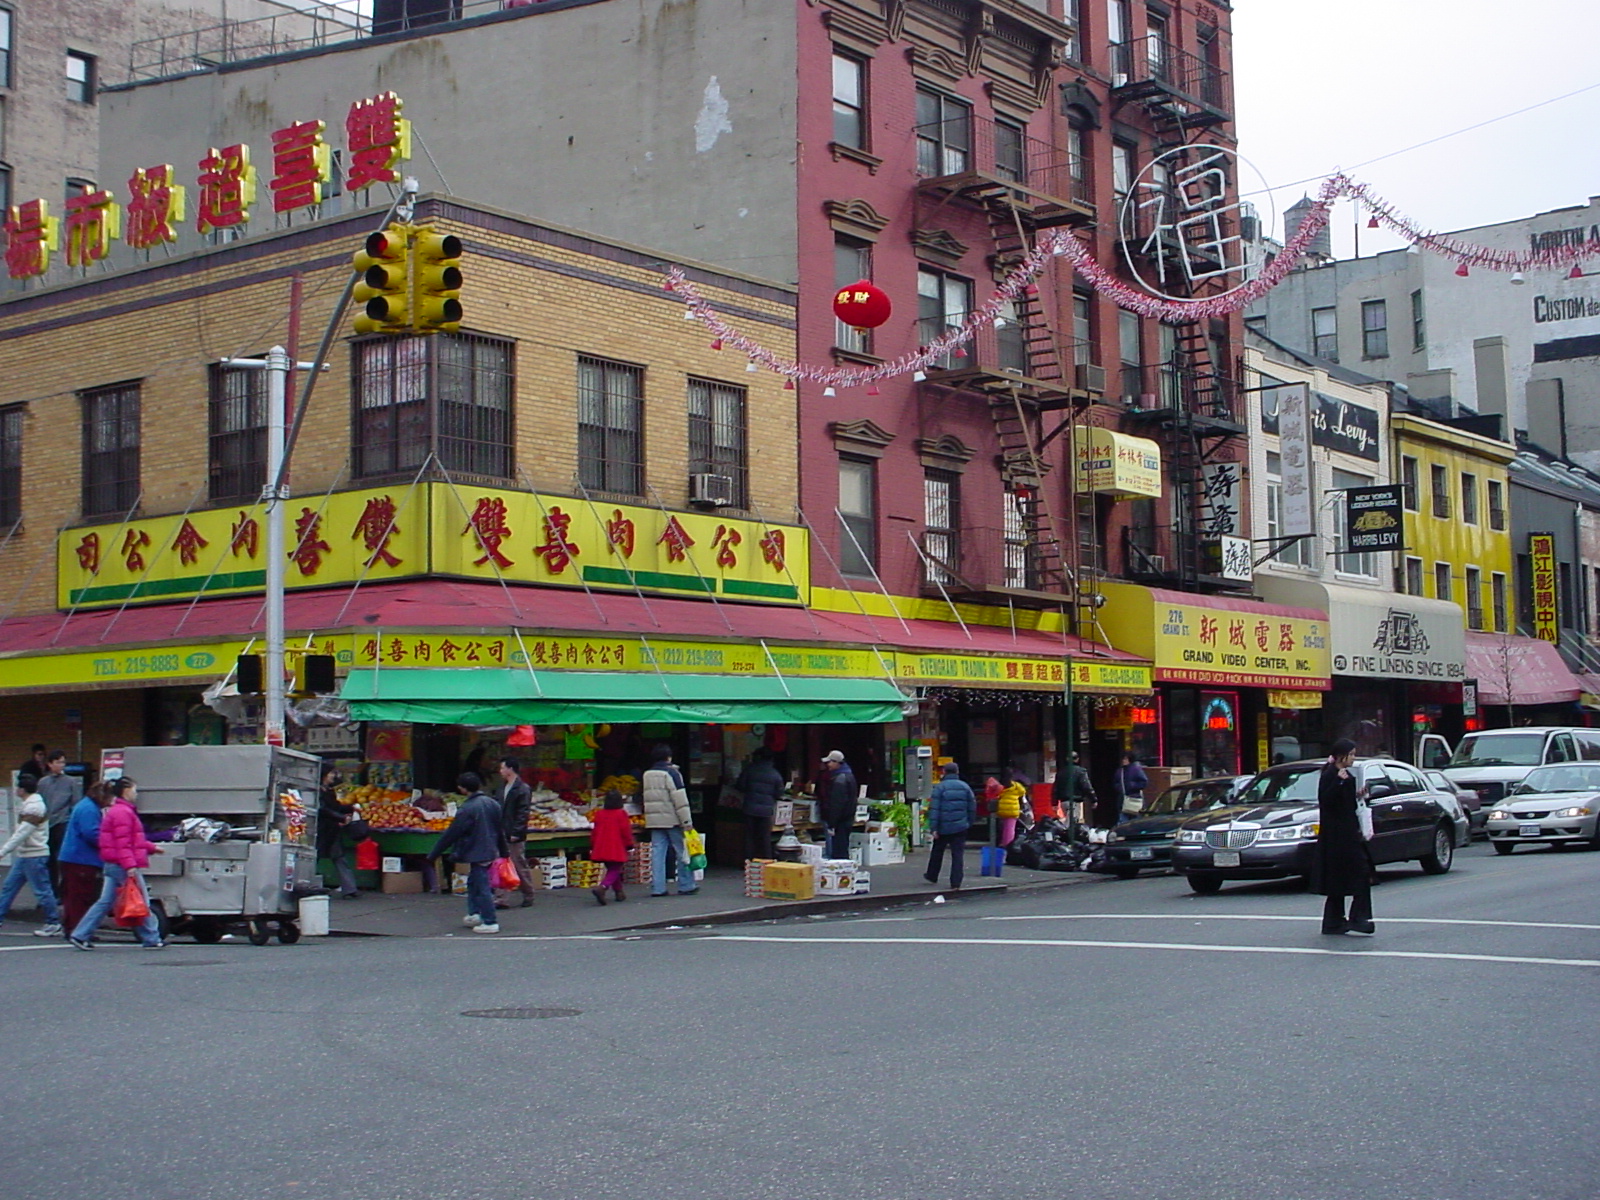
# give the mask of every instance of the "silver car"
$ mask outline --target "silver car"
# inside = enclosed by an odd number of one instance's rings
[[[1600,850],[1600,763],[1579,763],[1544,766],[1534,769],[1488,813],[1487,833],[1497,854],[1511,854],[1518,845],[1537,844],[1573,845],[1581,842]]]

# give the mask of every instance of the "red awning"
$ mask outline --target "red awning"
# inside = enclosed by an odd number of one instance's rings
[[[1478,679],[1478,702],[1491,705],[1537,705],[1576,701],[1584,689],[1582,683],[1569,669],[1553,643],[1523,636],[1469,631],[1466,635],[1466,666],[1468,677]]]
[[[1026,656],[1090,656],[1137,662],[1138,658],[1068,636],[969,624],[969,637],[955,623],[824,612],[776,605],[764,606],[639,596],[631,594],[435,580],[372,584],[358,589],[296,590],[285,597],[285,628],[290,634],[358,629],[506,629],[624,633],[652,636],[833,643]],[[247,637],[264,633],[263,601],[257,596],[92,611],[36,614],[0,620],[0,653],[27,653]]]

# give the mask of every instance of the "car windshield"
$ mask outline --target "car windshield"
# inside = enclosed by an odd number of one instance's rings
[[[1600,767],[1580,764],[1565,764],[1541,768],[1533,771],[1514,789],[1513,794],[1574,792],[1579,791],[1600,790]]]
[[[1316,802],[1320,778],[1320,764],[1271,770],[1257,777],[1242,793],[1238,802],[1244,804]]]
[[[1469,735],[1460,743],[1449,763],[1450,767],[1535,766],[1542,760],[1546,735],[1539,733],[1495,733]]]
[[[1232,779],[1226,779],[1208,783],[1193,784],[1170,788],[1162,793],[1142,815],[1156,815],[1180,812],[1197,812],[1220,806],[1226,802],[1232,793]]]
[[[1446,776],[1438,771],[1425,771],[1423,774],[1428,783],[1436,790],[1447,792],[1454,792],[1454,788]]]

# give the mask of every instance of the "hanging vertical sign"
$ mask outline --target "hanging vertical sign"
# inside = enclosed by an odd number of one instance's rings
[[[1276,389],[1278,399],[1280,452],[1282,467],[1282,506],[1281,533],[1287,537],[1311,535],[1315,533],[1310,428],[1310,390],[1306,384],[1291,384]]]
[[[1529,553],[1532,578],[1532,603],[1533,631],[1536,638],[1555,644],[1560,641],[1556,557],[1553,533],[1530,533],[1528,537]]]

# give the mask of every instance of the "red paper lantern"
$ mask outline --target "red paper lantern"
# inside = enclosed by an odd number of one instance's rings
[[[877,328],[885,323],[891,316],[892,306],[889,296],[869,281],[862,279],[839,290],[834,297],[833,310],[836,316],[846,324],[859,329]]]

